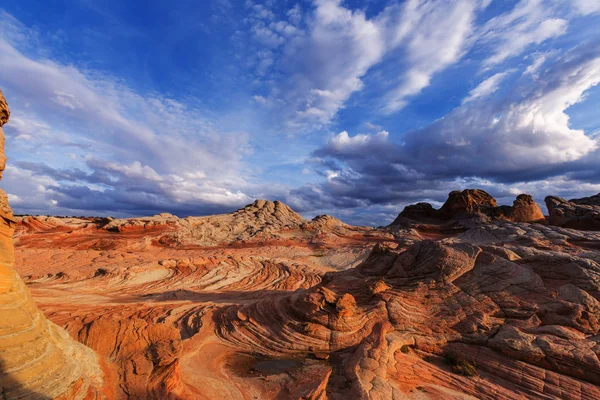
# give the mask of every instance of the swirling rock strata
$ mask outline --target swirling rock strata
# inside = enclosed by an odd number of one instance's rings
[[[404,250],[378,245],[367,260],[355,269],[325,276],[322,283],[305,292],[223,309],[219,315],[218,331],[221,338],[239,348],[277,358],[328,357],[335,366],[326,387],[327,398],[403,398],[418,386],[440,398],[455,398],[461,393],[481,398],[553,398],[590,399],[600,396],[600,347],[596,341],[600,330],[600,257],[578,255],[509,243],[503,239],[489,240],[487,245],[472,245],[465,234],[464,241],[459,235],[448,242],[420,241]],[[410,365],[413,370],[423,369],[413,377],[403,369]],[[517,232],[521,227],[507,222],[506,228]],[[485,375],[486,379],[462,377],[466,375]],[[439,392],[439,384],[448,390]],[[447,373],[447,368],[460,372]]]

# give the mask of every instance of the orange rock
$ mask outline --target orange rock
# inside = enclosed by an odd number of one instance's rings
[[[512,220],[519,222],[541,222],[546,220],[539,206],[533,199],[530,195],[524,194],[520,194],[516,199],[513,204]]]

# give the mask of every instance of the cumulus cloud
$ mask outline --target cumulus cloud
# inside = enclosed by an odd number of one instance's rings
[[[344,131],[331,138],[326,145],[314,152],[313,164],[316,169],[335,173],[335,177],[316,186],[294,191],[294,195],[306,201],[350,207],[429,199],[443,201],[448,191],[471,186],[482,187],[503,198],[513,197],[521,191],[529,191],[539,196],[564,192],[583,194],[583,184],[573,188],[573,182],[584,177],[590,181],[600,168],[598,161],[598,140],[570,126],[566,110],[583,99],[586,91],[600,83],[600,60],[596,47],[588,48],[581,47],[558,58],[545,71],[544,75],[534,81],[525,76],[517,80],[506,94],[490,99],[483,96],[494,91],[496,75],[487,79],[471,92],[464,103],[442,118],[423,128],[406,133],[396,141],[392,140],[387,132],[350,136]],[[591,183],[586,188],[597,191],[599,185]],[[552,185],[557,178],[561,183]],[[600,183],[600,175],[595,180]]]
[[[541,171],[553,166],[576,161],[598,148],[598,142],[580,130],[570,128],[566,109],[582,100],[585,91],[600,83],[600,60],[596,48],[588,49],[579,49],[562,57],[546,70],[543,78],[536,80],[534,85],[527,79],[520,80],[505,96],[492,99],[476,99],[483,92],[489,91],[488,79],[475,90],[476,97],[472,91],[464,104],[425,128],[409,132],[403,136],[401,144],[385,143],[387,136],[360,136],[350,139],[344,131],[316,153],[343,156],[347,154],[383,154],[389,157],[386,161],[406,165],[423,172],[440,176],[467,176],[475,173],[479,176],[496,177],[508,174],[516,179],[522,171]],[[477,90],[484,84],[483,90]]]
[[[268,28],[281,40],[275,45],[282,46],[281,54],[273,63],[291,78],[284,87],[272,88],[272,96],[285,96],[286,112],[280,114],[288,129],[324,127],[331,123],[353,94],[362,90],[365,86],[363,79],[373,67],[390,58],[402,58],[403,74],[388,77],[394,88],[386,91],[383,105],[378,108],[387,113],[398,111],[406,104],[407,98],[416,94],[429,85],[432,76],[459,60],[465,50],[466,39],[471,32],[476,10],[482,5],[475,0],[459,2],[408,1],[401,5],[395,4],[385,8],[378,14],[370,18],[361,10],[351,10],[340,0],[315,0],[313,10],[305,16],[305,26],[294,30],[293,38],[286,39],[272,29],[274,22]],[[300,8],[296,6],[288,12],[289,21],[276,23],[286,26],[299,21]]]
[[[509,199],[521,191],[565,194],[576,180],[578,188],[593,190],[600,179],[598,135],[571,126],[568,107],[581,102],[599,80],[599,48],[585,44],[569,52],[564,48],[580,38],[572,32],[580,21],[592,20],[599,11],[595,1],[521,0],[488,12],[489,0],[441,1],[421,0],[387,1],[382,9],[369,6],[360,10],[341,0],[318,0],[296,4],[246,1],[244,18],[231,39],[236,43],[236,70],[248,86],[235,93],[250,110],[227,111],[226,116],[268,121],[258,138],[222,127],[227,119],[194,98],[175,98],[156,92],[141,92],[119,78],[63,61],[41,45],[43,37],[5,13],[0,16],[0,81],[14,112],[5,130],[9,140],[9,155],[13,161],[3,183],[19,210],[65,213],[75,210],[95,210],[113,214],[147,214],[168,209],[183,215],[232,210],[258,197],[281,198],[300,211],[331,212],[355,223],[397,214],[398,208],[415,201],[442,202],[449,191],[474,185],[487,189],[501,199]],[[436,121],[418,120],[420,128],[403,133],[394,126],[414,126],[413,107],[399,113],[411,101],[420,99],[438,75],[455,65],[458,78],[472,72],[461,89],[453,88],[447,101],[458,106]],[[274,133],[289,133],[297,146],[273,157],[301,158],[317,146],[305,165],[299,163],[295,189],[269,182],[258,184],[264,164],[252,152],[252,146],[263,149]],[[349,118],[340,111],[349,106],[366,112]],[[349,134],[353,127],[346,122],[364,127],[371,134]],[[225,1],[217,5],[225,13],[233,8]],[[569,40],[554,40],[573,33]],[[321,182],[309,181],[319,175]]]
[[[142,204],[148,209],[168,208],[170,204],[186,204],[178,209],[201,214],[209,209],[231,210],[244,204],[262,190],[246,180],[251,175],[239,173],[244,169],[243,157],[249,153],[248,135],[243,132],[229,132],[221,130],[216,123],[192,102],[185,103],[154,93],[138,93],[113,77],[57,62],[37,55],[28,56],[16,48],[30,46],[34,38],[13,19],[4,19],[2,29],[13,33],[0,38],[0,83],[13,111],[12,119],[4,128],[9,140],[9,158],[19,160],[5,174],[4,188],[19,202],[14,207],[21,211],[82,209],[101,210],[134,209]],[[36,183],[36,190],[30,191],[32,178]],[[64,168],[64,164],[71,164],[73,168]]]
[[[477,174],[488,176],[510,174],[514,177],[522,173],[543,170],[554,165],[576,161],[597,148],[598,142],[585,135],[584,131],[570,128],[566,109],[582,100],[583,93],[600,82],[600,60],[595,49],[580,49],[576,53],[565,55],[545,71],[544,77],[536,80],[534,85],[525,79],[519,82],[506,96],[469,103],[456,109],[428,127],[405,135],[403,148],[407,150],[405,157],[412,166],[431,160],[437,160],[436,164],[428,163],[427,170],[433,173],[454,174],[469,174],[477,164]]]
[[[368,148],[375,152],[379,152],[389,145],[388,138],[389,133],[386,131],[381,131],[373,135],[365,134],[360,134],[350,137],[346,131],[343,131],[331,138],[324,148],[320,149],[315,152],[316,155],[323,155],[332,154],[348,156],[357,155],[362,156],[364,148]]]
[[[372,65],[380,61],[385,52],[385,45],[380,26],[374,21],[367,18],[361,10],[352,11],[342,6],[340,0],[316,0],[314,14],[304,35],[291,42],[285,52],[285,63],[294,69],[294,77],[289,98],[297,98],[290,121],[299,124],[309,123],[326,124],[333,118],[352,94],[364,87],[361,79]]]

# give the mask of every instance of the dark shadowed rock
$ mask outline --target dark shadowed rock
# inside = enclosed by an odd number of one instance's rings
[[[593,196],[576,199],[574,199],[568,200],[572,203],[583,205],[585,205],[600,206],[600,193],[598,194]]]
[[[391,225],[401,225],[414,221],[420,222],[439,218],[439,211],[433,207],[430,203],[423,202],[412,205],[406,206],[402,212],[398,216]]]
[[[551,196],[546,197],[545,201],[549,212],[549,217],[548,221],[552,225],[568,228],[583,230],[600,230],[600,205],[593,205],[600,198],[600,194],[592,197],[568,201],[559,197]]]

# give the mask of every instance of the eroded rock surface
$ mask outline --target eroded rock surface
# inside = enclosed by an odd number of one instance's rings
[[[512,216],[512,220],[516,222],[541,222],[545,221],[545,217],[542,212],[538,204],[533,200],[532,196],[525,194],[520,194],[516,199],[513,204]]]
[[[545,223],[545,218],[539,206],[530,195],[522,194],[517,197],[512,206],[498,206],[496,200],[486,192],[478,189],[467,189],[462,191],[454,191],[450,193],[448,199],[440,209],[435,209],[430,203],[419,203],[407,206],[398,216],[390,226],[409,226],[417,224],[438,224],[445,222],[448,227],[454,225],[467,225],[474,223],[504,220],[518,222],[532,222]]]
[[[546,197],[545,201],[549,212],[549,223],[557,226],[576,229],[587,230],[600,230],[600,195],[568,201],[561,198],[553,196]]]
[[[215,311],[232,304],[249,304],[265,298],[278,297],[317,285],[325,273],[352,268],[362,262],[376,243],[395,240],[393,234],[371,228],[350,226],[330,216],[322,215],[307,221],[281,202],[257,201],[233,213],[213,216],[180,218],[167,213],[145,218],[114,219],[106,218],[65,218],[34,216],[16,217],[15,241],[20,272],[50,319],[65,328],[73,338],[94,350],[106,365],[107,374],[114,379],[115,398],[211,398],[254,398],[245,395],[245,378],[231,380],[218,374],[224,363],[234,362],[245,354],[221,347],[212,319]],[[210,345],[215,370],[206,370],[206,362],[198,370],[198,351]],[[266,394],[259,388],[256,393]],[[317,365],[315,371],[323,370]]]
[[[179,218],[169,215],[119,220],[34,217],[17,217],[16,250],[19,270],[47,316],[104,359],[108,376],[114,377],[116,398],[249,399],[261,398],[348,399],[467,399],[592,399],[600,397],[600,234],[537,223],[517,222],[480,213],[494,204],[484,196],[484,206],[461,207],[459,222],[430,215],[432,208],[421,205],[406,210],[430,222],[383,229],[353,227],[326,215],[306,221],[283,204],[259,201],[230,214],[202,217]],[[528,197],[520,196],[513,207],[529,221],[538,213]]]

